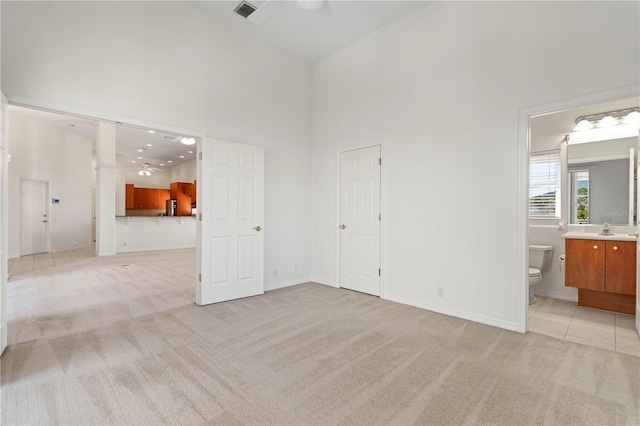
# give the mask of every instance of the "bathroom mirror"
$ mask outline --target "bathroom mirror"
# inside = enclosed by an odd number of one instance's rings
[[[567,146],[568,178],[567,187],[569,223],[599,225],[606,223],[613,225],[636,225],[635,198],[635,181],[637,173],[635,167],[637,155],[636,148],[638,143],[637,138],[624,138],[571,145]]]

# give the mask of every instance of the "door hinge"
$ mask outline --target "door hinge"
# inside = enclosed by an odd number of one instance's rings
[[[202,213],[199,213],[198,216],[199,221],[202,221]]]
[[[379,276],[381,276],[381,269],[379,269],[378,272]]]
[[[381,215],[379,212],[379,221],[381,221]]]
[[[200,159],[198,160],[202,160],[203,157],[202,152],[199,152],[198,158]]]
[[[202,275],[200,272],[198,275],[198,281],[201,282],[202,282]]]
[[[382,159],[380,157],[379,159],[379,165],[383,164],[382,163]]]

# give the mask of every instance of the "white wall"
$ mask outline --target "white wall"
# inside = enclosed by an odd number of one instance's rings
[[[91,241],[92,177],[92,140],[26,118],[10,107],[8,117],[10,124],[8,138],[8,152],[13,156],[9,167],[9,257],[16,257],[20,255],[20,180],[24,178],[49,182],[50,197],[59,199],[61,203],[54,205],[48,202],[51,243],[51,251],[57,251],[90,246]],[[76,239],[79,246],[73,245]]]
[[[550,2],[429,2],[426,6],[358,42],[314,66],[313,105],[313,276],[327,282],[337,282],[337,150],[384,141],[385,199],[383,262],[383,297],[508,328],[516,327],[516,283],[523,282],[516,270],[518,151],[518,114],[521,109],[639,82],[638,3]],[[444,287],[444,297],[436,297],[436,286]]]
[[[191,160],[173,167],[170,169],[171,177],[171,182],[183,182],[192,183],[196,178],[196,160]]]
[[[196,246],[196,220],[194,216],[158,217],[134,217],[121,217],[116,219],[116,252],[119,253],[173,249],[192,248]]]
[[[266,285],[310,277],[311,251],[311,85],[312,67],[256,39],[232,29],[185,2],[2,2],[2,88],[9,100],[21,98],[47,100],[60,105],[71,105],[80,110],[93,111],[205,132],[211,137],[261,146],[265,148],[265,259]],[[275,268],[279,271],[277,279],[271,273]]]

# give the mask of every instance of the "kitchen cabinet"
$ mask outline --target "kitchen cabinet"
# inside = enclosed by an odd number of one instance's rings
[[[565,286],[579,288],[579,305],[627,313],[634,313],[634,305],[636,290],[636,242],[630,241],[577,239],[565,239],[566,266],[565,273]]]
[[[170,195],[172,199],[176,199],[176,216],[191,216],[192,212],[192,199],[190,194],[193,192],[193,184],[189,183],[181,182],[174,182],[170,184]]]
[[[166,209],[166,200],[170,198],[170,191],[165,189],[147,188],[134,188],[134,209]]]
[[[125,195],[125,208],[127,209],[131,209],[135,208],[135,198],[134,185],[132,184],[126,184],[125,186],[126,188]]]

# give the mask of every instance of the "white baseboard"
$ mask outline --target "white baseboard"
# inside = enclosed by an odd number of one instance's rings
[[[264,291],[270,291],[278,289],[292,286],[311,282],[312,280],[307,277],[303,278],[298,279],[281,282],[266,284],[264,286]]]
[[[565,292],[551,290],[537,289],[536,288],[535,293],[538,296],[545,297],[574,302],[578,302],[577,290],[575,295],[568,294]]]
[[[414,301],[406,298],[385,293],[385,300],[391,301],[427,310],[467,320],[517,332],[518,328],[516,322],[510,322],[487,316],[474,314],[462,311],[456,309],[452,309],[427,303]]]
[[[311,277],[310,280],[310,281],[315,283],[324,285],[329,286],[335,288],[340,288],[338,284],[337,283],[332,281],[319,278],[315,277]]]

